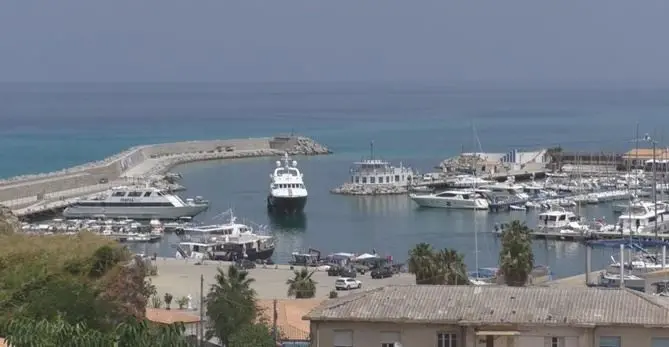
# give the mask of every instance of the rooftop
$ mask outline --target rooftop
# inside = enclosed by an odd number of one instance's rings
[[[405,285],[384,287],[327,301],[310,312],[303,318],[315,321],[350,321],[424,323],[470,325],[510,324],[576,326],[642,326],[669,327],[669,306],[662,299],[626,289],[539,287]]]
[[[623,156],[624,158],[635,159],[635,157],[639,157],[641,159],[653,158],[653,148],[639,148],[637,149],[633,149],[627,152]],[[661,148],[656,148],[655,153],[655,157],[659,159],[665,157],[669,156],[669,150]]]
[[[286,340],[305,340],[309,339],[310,331],[310,323],[301,318],[324,301],[321,299],[284,299],[282,300],[277,300],[277,326]],[[259,300],[258,305],[261,309],[265,318],[271,323],[273,319],[273,300]]]

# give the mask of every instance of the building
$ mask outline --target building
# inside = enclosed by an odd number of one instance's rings
[[[180,323],[184,324],[185,330],[185,335],[190,336],[197,336],[199,327],[201,321],[199,317],[191,313],[181,310],[173,310],[154,308],[146,308],[146,319],[154,323],[167,325],[176,323]]]
[[[399,347],[427,346],[444,347],[628,347],[669,347],[669,307],[662,298],[626,289],[537,287],[475,286],[408,286],[389,286],[326,301],[303,318],[310,320],[313,347]]]
[[[472,167],[476,167],[477,174],[492,174],[514,170],[523,170],[527,165],[534,166],[547,164],[550,160],[550,156],[547,153],[547,149],[537,151],[531,152],[521,152],[517,150],[513,150],[506,153],[463,153],[457,157],[445,160],[440,166],[444,172],[454,172],[471,171]]]
[[[669,148],[655,148],[655,156],[653,156],[653,148],[640,148],[638,149],[634,149],[627,152],[622,156],[624,166],[629,166],[633,168],[642,168],[651,169],[653,161],[660,163],[666,164],[669,158]]]

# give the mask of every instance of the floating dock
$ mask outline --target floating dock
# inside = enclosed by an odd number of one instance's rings
[[[600,232],[578,233],[580,232],[567,233],[556,231],[543,232],[541,231],[533,231],[529,234],[535,239],[542,240],[550,240],[574,242],[584,242],[592,240],[605,240],[614,239],[629,238],[630,234],[622,234],[619,232],[614,231],[606,232]],[[651,233],[645,233],[643,234],[631,235],[636,240],[654,240],[658,239],[663,240],[669,240],[669,234],[659,232],[657,236]],[[492,231],[492,233],[499,237],[502,235],[502,231]]]
[[[101,192],[116,186],[129,185],[147,180],[158,175],[163,175],[176,165],[199,161],[272,156],[281,155],[286,152],[292,155],[314,155],[331,153],[328,149],[309,138],[293,136],[183,142],[138,146],[100,161],[86,164],[60,171],[46,174],[20,176],[0,181],[0,204],[11,208],[17,216],[24,217],[52,213],[73,203],[79,198]]]

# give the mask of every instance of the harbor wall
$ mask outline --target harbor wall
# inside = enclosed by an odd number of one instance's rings
[[[279,137],[194,141],[138,146],[105,159],[52,173],[14,177],[0,181],[0,204],[36,196],[38,201],[45,195],[73,189],[98,185],[104,189],[101,179],[110,182],[121,179],[124,174],[134,168],[138,169],[134,177],[140,176],[145,177],[155,174],[160,174],[181,163],[206,160],[277,155],[283,150],[293,154],[326,154],[330,152],[327,148],[306,137],[292,137]]]

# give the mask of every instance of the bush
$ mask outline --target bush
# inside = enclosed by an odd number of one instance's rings
[[[329,293],[329,298],[332,299],[337,298],[338,296],[338,292],[335,290],[331,290]]]

